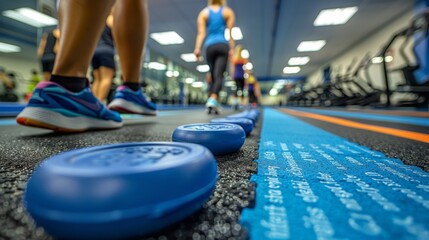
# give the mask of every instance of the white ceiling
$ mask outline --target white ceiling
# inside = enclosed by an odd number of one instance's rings
[[[307,75],[361,41],[399,16],[413,8],[415,0],[229,0],[228,5],[236,12],[236,25],[240,27],[245,38],[238,42],[246,47],[250,53],[256,75],[260,77],[269,77],[280,76],[290,57],[307,55],[311,57],[310,63],[304,67],[298,75]],[[180,58],[180,54],[193,52],[196,33],[196,19],[199,11],[207,5],[207,0],[149,0],[150,22],[150,32],[175,31],[185,39],[185,43],[180,45],[162,46],[149,38],[148,43],[149,47],[189,69],[195,70],[197,63],[186,63]],[[35,51],[37,32],[34,28],[0,16],[0,40],[7,40],[24,46],[24,52],[19,55],[35,58]],[[346,25],[337,26],[313,27],[313,23],[320,10],[328,8],[349,7],[356,6],[360,9]],[[327,40],[327,44],[320,52],[308,53],[298,53],[296,49],[299,43],[304,40],[318,40],[320,39]],[[36,0],[0,0],[0,11],[26,6],[36,7]]]

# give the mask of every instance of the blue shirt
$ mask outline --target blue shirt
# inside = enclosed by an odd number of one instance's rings
[[[208,8],[209,13],[208,17],[207,26],[207,35],[206,37],[204,46],[207,47],[211,45],[219,43],[223,43],[227,44],[228,43],[224,36],[226,27],[226,23],[224,18],[223,15],[223,7],[222,7],[216,12],[214,11],[210,8]]]

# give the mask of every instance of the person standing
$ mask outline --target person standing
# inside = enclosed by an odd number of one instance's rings
[[[253,74],[252,71],[248,71],[247,77],[246,79],[245,86],[247,87],[248,93],[248,102],[251,107],[254,107],[258,106],[261,95],[261,92],[259,83],[257,79]]]
[[[147,37],[147,31],[148,17],[146,0],[128,0],[124,1],[106,0],[61,0],[59,6],[59,23],[61,35],[59,42],[59,48],[52,75],[49,82],[42,82],[37,85],[29,102],[16,119],[17,123],[28,126],[51,129],[62,132],[79,132],[98,129],[102,130],[119,128],[123,126],[122,119],[118,112],[110,110],[95,97],[89,87],[89,82],[86,75],[92,56],[103,30],[107,18],[112,7],[116,3],[114,13],[113,35],[115,40],[124,79],[124,84],[117,89],[114,100],[119,100],[110,109],[120,109],[131,112],[156,115],[157,111],[156,105],[146,99],[141,90],[140,81],[140,69],[143,52]]]
[[[231,68],[230,73],[236,85],[235,95],[234,106],[235,109],[238,110],[240,105],[244,106],[245,104],[244,92],[245,78],[245,72],[244,68],[245,64],[249,61],[247,59],[242,57],[242,53],[243,49],[242,45],[237,45],[235,49],[233,58],[231,60],[231,65],[230,63]]]
[[[206,51],[206,56],[207,62],[210,68],[210,72],[212,79],[209,89],[209,97],[206,103],[206,107],[209,114],[213,111],[217,114],[220,110],[219,97],[219,93],[222,88],[223,81],[228,61],[229,55],[232,55],[235,43],[230,30],[234,27],[235,21],[235,15],[232,9],[226,6],[226,0],[208,0],[208,6],[199,13],[197,20],[198,33],[196,39],[194,53],[199,60],[201,54],[201,50],[204,40],[204,47]],[[225,38],[225,29],[229,29],[228,31],[230,38],[229,43]]]
[[[98,43],[91,61],[91,65],[93,70],[93,75],[92,90],[95,96],[102,102],[106,102],[106,99],[110,90],[115,73],[116,67],[114,58],[115,54],[115,49],[114,42],[112,34],[113,20],[113,16],[111,13],[106,20],[106,25],[104,29],[100,39]]]
[[[43,35],[39,45],[38,52],[38,56],[41,62],[42,68],[43,77],[44,81],[49,81],[54,67],[54,64],[57,52],[58,52],[60,32],[58,28],[56,28],[51,31],[48,32]]]

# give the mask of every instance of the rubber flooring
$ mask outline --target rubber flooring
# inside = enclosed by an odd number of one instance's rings
[[[201,109],[179,111],[163,111],[158,117],[137,117],[127,116],[126,125],[120,129],[108,131],[97,131],[75,134],[59,134],[51,131],[19,126],[13,123],[13,119],[5,118],[0,118],[0,227],[0,239],[52,239],[41,228],[37,228],[26,213],[22,203],[22,196],[26,182],[35,168],[46,158],[64,151],[85,147],[126,142],[157,141],[171,141],[171,134],[177,126],[190,123],[207,122],[212,118],[225,116],[235,113],[226,109],[220,116],[208,115]],[[257,165],[254,160],[258,159],[264,111],[261,109],[260,119],[252,133],[246,140],[245,144],[239,152],[223,156],[216,156],[218,164],[219,178],[216,188],[211,197],[201,210],[181,222],[162,231],[139,239],[249,239],[248,229],[239,221],[244,208],[252,209],[255,204],[255,192],[256,186],[250,179],[257,170]],[[280,108],[275,110],[286,114],[350,141],[380,152],[389,157],[399,158],[406,164],[420,167],[426,171],[429,171],[429,150],[428,143],[332,123],[313,118],[291,114],[287,109]],[[339,118],[364,124],[404,130],[425,134],[429,133],[429,127],[419,126],[397,122],[386,122],[369,119],[362,119],[336,116]],[[397,115],[418,117],[429,120],[425,113],[414,114],[410,112],[402,111]],[[291,109],[295,111],[305,112],[305,109]],[[385,115],[396,115],[391,111]],[[356,109],[349,112],[357,113]]]

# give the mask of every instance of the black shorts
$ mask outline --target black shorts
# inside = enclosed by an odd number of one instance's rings
[[[256,103],[257,105],[258,101],[258,97],[257,99],[255,92],[253,90],[249,90],[248,93],[249,99],[249,103]]]
[[[115,70],[115,66],[114,55],[113,53],[103,52],[96,52],[93,57],[91,61],[91,65],[94,70],[95,70],[101,67],[106,67]]]
[[[234,80],[236,84],[236,92],[235,90],[236,96],[238,96],[238,92],[241,91],[241,95],[239,96],[243,96],[243,92],[242,94],[244,88],[245,80],[244,78],[234,78]]]
[[[54,65],[55,59],[51,59],[47,60],[48,59],[42,59],[41,62],[42,68],[42,72],[47,72],[52,73]]]

